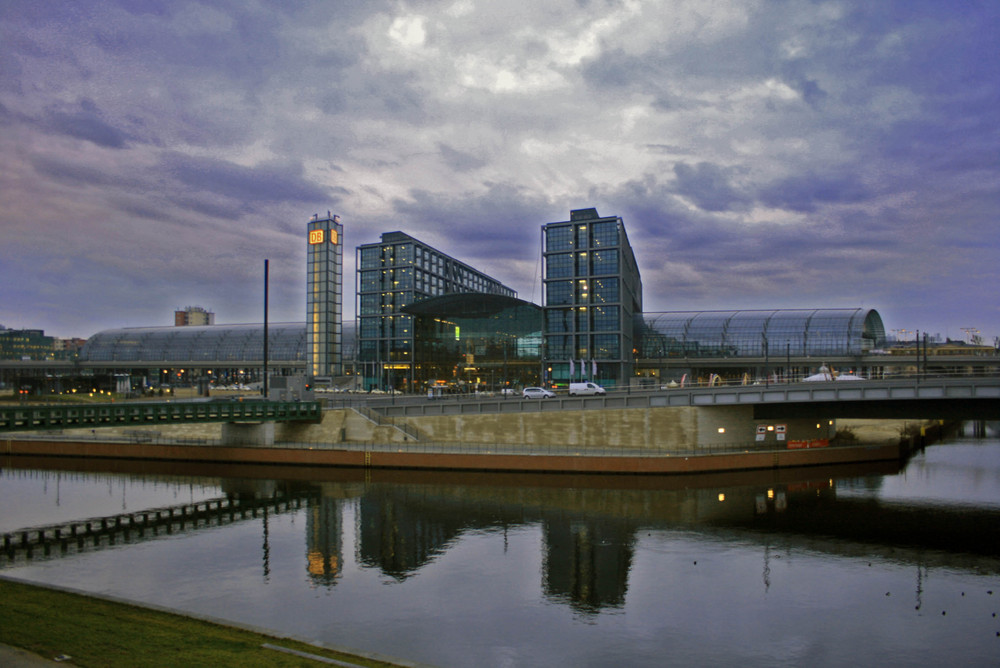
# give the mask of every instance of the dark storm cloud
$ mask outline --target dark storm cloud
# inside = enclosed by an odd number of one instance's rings
[[[486,183],[483,191],[455,193],[433,193],[421,190],[412,191],[406,199],[396,199],[393,203],[394,209],[412,228],[434,230],[455,254],[471,264],[484,261],[503,262],[505,258],[525,259],[533,257],[537,252],[537,244],[532,244],[529,240],[536,238],[541,225],[549,221],[540,218],[546,210],[553,210],[552,204],[539,194],[511,183]],[[565,216],[556,220],[568,219],[568,209]]]
[[[105,148],[121,149],[127,147],[128,135],[105,121],[94,103],[90,100],[82,100],[79,105],[79,109],[70,112],[52,111],[44,124],[54,132],[84,140]]]
[[[727,211],[745,207],[748,202],[748,198],[731,185],[730,178],[731,171],[709,163],[702,162],[692,166],[685,163],[679,163],[674,166],[674,171],[677,181],[677,193],[693,201],[698,207],[707,211]]]
[[[759,198],[766,206],[801,212],[815,212],[820,206],[828,204],[845,204],[863,202],[871,196],[868,188],[858,181],[857,175],[851,174],[829,176],[808,173],[789,177],[768,186],[759,193]]]
[[[161,166],[181,183],[196,191],[205,191],[243,202],[273,202],[277,201],[306,203],[329,200],[331,196],[329,189],[316,185],[303,177],[301,166],[293,163],[267,164],[255,167],[247,167],[219,159],[194,157],[170,152],[162,158]]]
[[[717,308],[807,306],[886,299],[911,329],[941,312],[985,313],[1000,334],[992,286],[998,280],[996,214],[1000,207],[1000,59],[995,57],[1000,5],[992,2],[712,2],[503,2],[280,2],[118,0],[84,4],[41,0],[0,4],[0,230],[0,280],[29,296],[0,303],[0,322],[32,326],[84,321],[93,313],[148,325],[172,307],[239,292],[265,255],[276,259],[275,290],[288,295],[290,319],[301,319],[304,224],[313,212],[332,210],[342,215],[351,244],[375,241],[381,232],[401,229],[520,289],[536,279],[539,227],[588,206],[624,219],[643,274],[647,300]],[[94,290],[62,294],[56,283],[20,280],[31,266],[54,276],[78,275],[76,283]],[[52,257],[51,233],[68,240],[86,260],[71,264]],[[97,287],[116,276],[150,294]],[[46,303],[45,319],[34,323],[30,305]],[[237,317],[219,308],[220,322]]]
[[[41,176],[51,178],[62,183],[83,186],[105,186],[120,183],[119,178],[106,170],[87,165],[83,165],[62,160],[52,157],[34,156],[32,160],[36,173]]]
[[[457,150],[443,143],[439,143],[438,148],[443,160],[448,166],[456,171],[465,171],[480,168],[487,164],[488,160],[486,156],[477,156],[470,153]]]

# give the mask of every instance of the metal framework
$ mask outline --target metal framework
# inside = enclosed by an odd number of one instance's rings
[[[320,402],[279,402],[255,401],[226,401],[114,404],[61,405],[0,407],[0,432],[108,427],[176,423],[290,421],[318,421],[322,418]]]

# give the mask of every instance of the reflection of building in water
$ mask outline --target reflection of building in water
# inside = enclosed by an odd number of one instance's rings
[[[320,584],[331,585],[339,577],[342,563],[341,499],[322,496],[311,503],[306,516],[307,550],[307,570],[311,578]]]
[[[360,502],[360,536],[359,557],[362,564],[380,569],[385,573],[402,580],[439,553],[462,529],[461,509],[434,507],[429,509],[410,505],[404,500],[391,495],[377,494],[364,496]]]
[[[628,577],[634,549],[634,528],[619,520],[557,518],[546,520],[544,524],[546,550],[543,575],[545,595],[567,601],[573,608],[588,612],[596,612],[605,607],[618,607],[624,604]]]

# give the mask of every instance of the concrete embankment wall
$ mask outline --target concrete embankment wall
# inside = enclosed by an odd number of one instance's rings
[[[396,444],[417,441],[428,443],[533,446],[563,446],[586,449],[626,448],[644,450],[689,452],[696,447],[731,447],[755,442],[757,422],[750,406],[711,407],[589,408],[579,410],[532,410],[498,413],[470,413],[399,417],[377,423],[350,409],[325,410],[320,423],[289,422],[273,424],[273,439],[255,441],[252,429],[223,428],[222,424],[157,424],[127,428],[103,428],[93,434],[90,430],[65,430],[61,436],[87,438],[96,434],[136,441],[200,440],[231,445],[256,443],[353,444]],[[834,427],[824,421],[801,419],[782,421],[789,440],[832,439]],[[769,433],[767,438],[778,446],[776,434]],[[244,430],[248,437],[242,442],[239,436]]]
[[[97,442],[21,440],[0,439],[0,456],[29,455],[53,457],[91,457],[215,463],[316,466],[345,466],[361,468],[396,468],[483,471],[656,474],[694,473],[783,468],[897,460],[901,452],[898,445],[835,447],[810,450],[782,450],[704,455],[650,456],[609,456],[517,454],[469,454],[453,452],[413,452],[401,447],[397,450],[350,450],[331,448],[248,447]]]

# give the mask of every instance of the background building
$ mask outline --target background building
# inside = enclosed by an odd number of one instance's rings
[[[43,330],[24,329],[20,330],[0,328],[0,359],[15,360],[45,360],[54,358],[54,338],[45,335]]]
[[[343,228],[339,216],[331,215],[329,211],[324,219],[315,214],[308,224],[307,247],[306,318],[309,358],[308,374],[319,379],[329,379],[343,374],[342,288],[343,264]]]
[[[215,314],[199,306],[189,306],[182,310],[178,310],[174,312],[175,320],[175,326],[194,326],[215,325]]]
[[[628,384],[633,374],[633,347],[637,334],[637,319],[642,309],[642,286],[634,255],[621,217],[600,217],[595,208],[571,211],[570,220],[546,225],[542,227],[544,303],[544,349],[546,382],[562,385],[574,380],[591,380],[610,387]]]
[[[459,293],[479,293],[516,297],[516,292],[496,280],[402,232],[382,233],[380,242],[357,247],[357,314],[358,328],[357,369],[363,376],[364,388],[396,389],[406,391],[423,391],[417,382],[414,360],[414,329],[413,316],[402,311],[406,307],[426,298]]]

